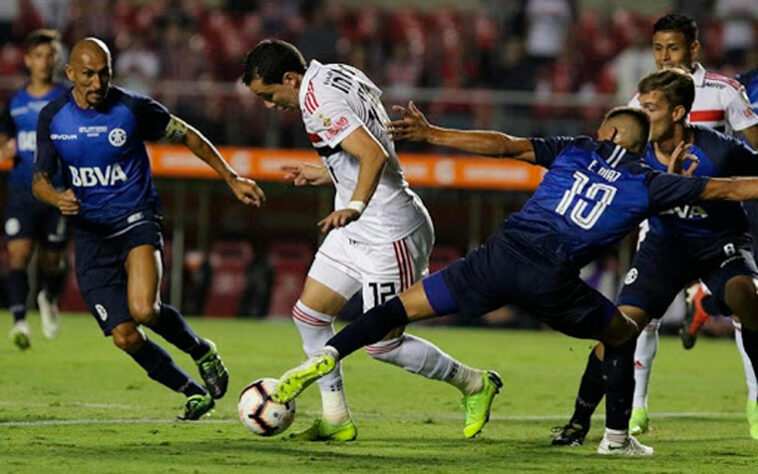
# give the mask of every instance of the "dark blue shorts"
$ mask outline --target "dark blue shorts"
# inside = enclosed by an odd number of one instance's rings
[[[141,245],[152,245],[161,251],[163,242],[160,220],[149,218],[111,234],[104,234],[77,227],[75,231],[76,273],[78,284],[84,300],[106,336],[110,335],[115,327],[124,322],[133,320],[129,311],[127,291],[127,276],[125,264],[129,251]]]
[[[619,306],[626,305],[643,309],[653,318],[661,318],[676,295],[691,282],[700,279],[706,284],[719,303],[723,314],[731,314],[731,310],[726,306],[724,293],[726,284],[731,278],[741,275],[757,277],[758,273],[752,251],[752,243],[750,237],[743,235],[722,239],[707,245],[690,243],[664,238],[656,234],[649,233],[643,241],[632,262],[632,267],[627,273],[621,293],[618,299]]]
[[[4,214],[4,231],[8,240],[23,239],[31,239],[39,243],[43,248],[54,251],[60,251],[66,246],[66,218],[60,214],[57,208],[40,202],[30,195],[19,196],[11,189],[8,196],[8,201]]]
[[[441,271],[453,299],[457,302],[461,312],[470,316],[479,316],[507,304],[515,304],[528,311],[540,320],[556,330],[577,338],[597,338],[608,325],[617,310],[614,304],[579,278],[577,270],[547,260],[535,249],[506,235],[498,233],[464,258],[453,263]]]

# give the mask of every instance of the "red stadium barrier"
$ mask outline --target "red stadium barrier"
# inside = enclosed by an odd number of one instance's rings
[[[212,244],[209,257],[212,275],[211,284],[205,303],[203,314],[213,316],[236,316],[245,287],[245,279],[246,269],[253,259],[253,249],[249,242],[243,241],[219,241]]]
[[[302,291],[309,266],[313,258],[313,251],[307,244],[295,242],[289,243],[279,243],[271,245],[268,252],[269,259],[274,271],[274,277],[269,308],[268,316],[289,317],[294,306]]]

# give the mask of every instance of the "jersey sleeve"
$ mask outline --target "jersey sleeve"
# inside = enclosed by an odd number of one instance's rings
[[[139,133],[142,140],[151,141],[157,141],[164,137],[171,115],[167,108],[162,104],[151,98],[143,96],[134,96],[134,102],[135,106],[134,109],[138,126]]]
[[[708,177],[684,177],[679,175],[660,172],[650,170],[646,180],[646,185],[648,190],[650,210],[654,214],[685,204],[696,201],[703,191],[708,181]]]
[[[731,137],[730,141],[731,145],[729,153],[729,160],[737,164],[737,171],[735,174],[742,176],[758,176],[758,152],[753,150],[744,142]]]
[[[567,147],[575,141],[574,137],[556,137],[540,138],[534,137],[529,139],[533,147],[535,155],[535,163],[546,168],[550,168],[558,155]]]
[[[36,138],[36,148],[34,160],[34,167],[35,171],[44,172],[52,176],[58,171],[59,157],[50,135],[50,125],[52,117],[46,112],[47,106],[40,113],[37,125]]]
[[[10,111],[10,100],[4,106],[0,115],[0,134],[3,134],[10,138],[14,138],[16,134],[16,127],[15,123],[12,118]]]
[[[751,106],[750,100],[748,98],[744,87],[740,87],[732,97],[726,106],[726,120],[734,131],[741,131],[756,125],[758,125],[758,116]]]
[[[344,97],[341,97],[335,94],[334,96],[324,95],[320,98],[315,99],[318,104],[314,111],[306,122],[306,126],[308,134],[315,134],[329,146],[334,147],[338,146],[341,142],[355,130],[364,124],[352,109]]]

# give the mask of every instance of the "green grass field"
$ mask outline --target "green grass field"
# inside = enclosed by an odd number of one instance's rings
[[[102,336],[91,316],[66,315],[58,338],[50,342],[41,336],[37,314],[30,315],[33,332],[32,349],[22,353],[6,340],[11,318],[6,311],[0,313],[0,472],[121,472],[391,472],[755,472],[758,443],[749,439],[743,415],[745,392],[742,368],[733,342],[726,340],[701,340],[692,352],[684,352],[677,339],[663,338],[650,393],[653,431],[640,439],[656,448],[656,456],[646,459],[606,459],[594,454],[602,432],[602,419],[596,418],[585,446],[578,448],[551,448],[549,429],[566,421],[590,344],[553,333],[421,327],[411,329],[471,365],[499,370],[505,381],[505,389],[495,401],[492,420],[478,440],[462,440],[462,415],[457,391],[443,383],[429,381],[372,360],[362,352],[350,358],[344,366],[348,397],[359,425],[359,441],[347,444],[316,444],[257,438],[247,432],[236,419],[236,395],[249,381],[264,376],[276,376],[302,359],[298,335],[292,323],[233,320],[190,319],[197,332],[216,341],[231,374],[230,391],[205,422],[176,423],[172,420],[180,411],[184,399],[148,379],[137,365]],[[304,427],[320,407],[316,387],[300,397],[294,429]],[[196,371],[188,357],[174,350],[171,354],[195,376]]]

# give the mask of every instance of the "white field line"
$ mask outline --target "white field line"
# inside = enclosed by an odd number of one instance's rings
[[[180,423],[173,419],[83,419],[19,421],[10,421],[0,422],[0,427],[26,427],[49,426],[84,425],[101,424],[159,424]],[[736,412],[663,412],[659,413],[650,413],[650,418],[681,419],[685,418],[706,419],[740,420],[745,417],[744,413]],[[462,414],[435,414],[425,415],[419,414],[400,417],[396,416],[392,417],[377,413],[355,413],[356,418],[380,419],[422,421],[427,420],[450,421],[457,421],[461,419]],[[567,421],[569,414],[556,415],[492,415],[491,421],[516,422],[534,421],[557,422]],[[225,418],[223,419],[207,419],[191,423],[201,423],[218,424],[237,423],[238,419]],[[321,412],[307,411],[301,415],[310,416],[318,416]],[[605,417],[599,415],[594,418],[601,419]]]

